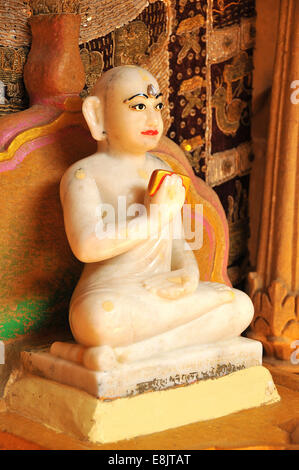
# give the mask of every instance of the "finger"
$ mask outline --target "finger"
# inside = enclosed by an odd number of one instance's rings
[[[163,181],[161,186],[167,187],[171,184],[172,180],[172,175],[166,175]]]
[[[170,291],[161,292],[159,291],[158,293],[159,297],[164,298],[170,300],[174,300],[181,296],[182,293],[177,291],[175,292],[168,292]]]
[[[161,285],[161,279],[153,278],[151,279],[150,279],[146,281],[145,280],[145,285],[147,285],[149,287],[157,287]]]
[[[174,187],[178,188],[182,186],[182,182],[181,178],[177,175],[173,175],[171,182],[171,185],[176,186]]]
[[[177,287],[171,286],[167,286],[169,287],[163,287],[159,289],[158,288],[159,293],[161,292],[162,294],[167,295],[176,295],[184,290],[185,289],[181,286],[175,286]]]

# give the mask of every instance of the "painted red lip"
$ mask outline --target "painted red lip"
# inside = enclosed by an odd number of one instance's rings
[[[158,131],[156,130],[149,130],[141,132],[141,134],[146,135],[152,135],[150,136],[158,135]]]

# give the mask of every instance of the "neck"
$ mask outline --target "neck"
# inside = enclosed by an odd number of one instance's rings
[[[124,161],[129,162],[139,167],[145,163],[146,157],[146,153],[142,152],[128,152],[121,149],[121,150],[112,146],[106,141],[98,141],[97,149],[99,153],[104,153],[110,157]]]

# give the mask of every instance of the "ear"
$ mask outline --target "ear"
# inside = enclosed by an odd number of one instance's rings
[[[99,141],[104,139],[104,118],[103,107],[100,98],[96,96],[88,96],[84,101],[82,107],[82,111],[89,128],[92,135],[95,140]]]

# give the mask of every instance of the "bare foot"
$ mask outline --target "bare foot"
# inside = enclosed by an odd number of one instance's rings
[[[100,371],[107,371],[117,367],[118,363],[113,349],[108,345],[103,346],[87,348],[83,356],[83,365],[87,368],[91,370]]]

